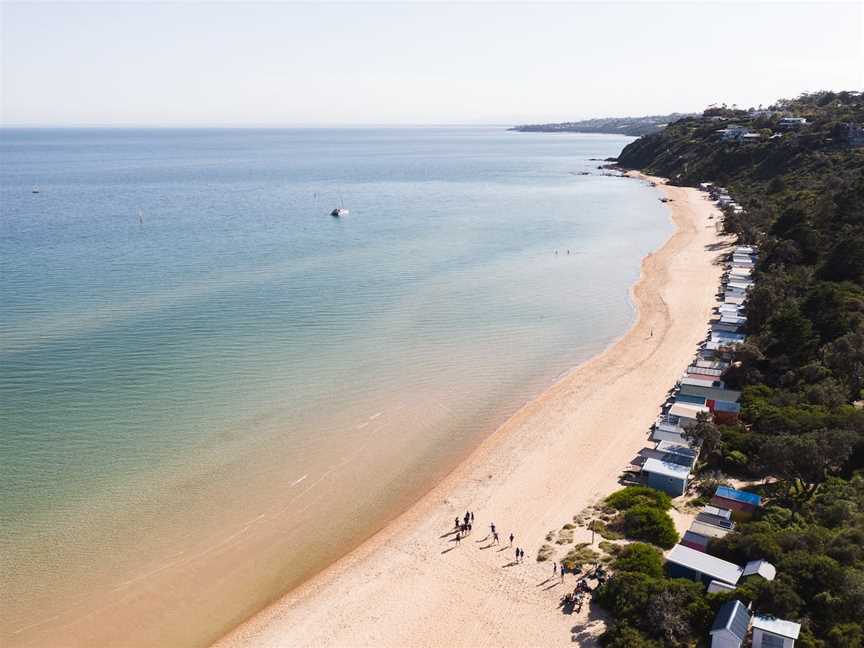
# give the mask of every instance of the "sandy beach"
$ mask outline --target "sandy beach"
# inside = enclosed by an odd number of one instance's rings
[[[646,443],[648,431],[668,391],[688,363],[706,332],[722,269],[717,261],[723,250],[715,226],[717,209],[695,189],[661,186],[677,230],[661,249],[643,260],[641,277],[632,292],[638,315],[634,326],[607,350],[578,367],[516,413],[436,488],[381,532],[323,572],[232,632],[217,644],[220,648],[244,646],[556,646],[589,645],[602,626],[602,618],[562,614],[557,603],[568,586],[552,578],[551,562],[536,563],[536,554],[548,531],[559,528],[587,506],[617,488],[621,471]],[[467,509],[476,515],[473,533],[457,546],[448,533]],[[503,544],[492,547],[486,538],[491,521],[497,525]],[[525,563],[512,565],[515,545],[526,550]],[[517,538],[512,548],[506,543],[511,531]],[[556,556],[563,557],[569,545],[560,546]]]

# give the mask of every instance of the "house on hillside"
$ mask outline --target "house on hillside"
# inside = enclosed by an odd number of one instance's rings
[[[778,128],[781,130],[792,130],[800,128],[807,124],[806,118],[800,117],[782,117],[778,123]]]
[[[756,614],[752,620],[752,648],[793,648],[799,635],[801,626],[797,623],[769,616]]]
[[[748,609],[740,600],[735,599],[726,602],[718,611],[710,630],[711,642],[711,648],[740,648],[748,633],[751,619]]]

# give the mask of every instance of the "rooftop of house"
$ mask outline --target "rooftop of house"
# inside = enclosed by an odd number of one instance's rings
[[[739,490],[725,486],[718,486],[714,496],[753,505],[757,507],[761,505],[761,496],[757,495],[757,494]]]
[[[742,568],[738,565],[679,544],[672,548],[667,556],[667,561],[708,576],[714,579],[733,584],[737,583],[741,576]]]
[[[756,614],[753,618],[752,624],[754,629],[759,629],[765,632],[793,639],[797,639],[799,635],[801,626],[797,623],[766,615],[760,615]]]
[[[736,599],[726,602],[718,611],[711,628],[711,634],[725,630],[730,632],[741,641],[746,637],[750,622],[750,614],[745,605],[740,601]]]

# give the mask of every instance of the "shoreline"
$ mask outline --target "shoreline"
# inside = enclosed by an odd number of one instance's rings
[[[617,476],[644,443],[665,392],[683,370],[697,342],[704,337],[721,272],[714,246],[720,239],[709,216],[720,214],[696,189],[666,186],[661,180],[630,171],[630,177],[653,182],[672,201],[667,203],[675,230],[660,248],[642,259],[639,280],[629,288],[636,315],[629,329],[600,353],[569,370],[540,395],[525,404],[416,503],[359,546],[224,636],[215,646],[383,645],[569,644],[576,616],[562,615],[557,608],[560,586],[538,587],[537,582],[551,573],[550,564],[534,562],[545,533],[617,487]],[[480,542],[492,520],[506,537],[513,530],[528,559],[518,566],[511,564],[512,553]],[[466,509],[476,512],[476,530],[458,547],[443,536]],[[600,622],[593,620],[581,641],[590,641]],[[565,545],[555,552],[560,559],[569,547]]]

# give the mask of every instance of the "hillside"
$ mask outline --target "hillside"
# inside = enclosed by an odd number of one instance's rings
[[[718,108],[673,122],[662,132],[646,136],[626,146],[619,157],[619,165],[667,177],[675,184],[690,185],[711,182],[725,186],[743,210],[726,212],[725,227],[743,243],[757,244],[760,253],[747,305],[747,340],[736,349],[734,366],[723,378],[730,388],[743,390],[742,422],[728,427],[707,423],[695,434],[703,442],[698,474],[702,493],[731,478],[747,484],[762,496],[766,504],[751,521],[739,524],[732,533],[708,543],[708,553],[736,563],[765,559],[777,567],[777,579],[744,579],[733,592],[711,594],[664,576],[620,569],[598,596],[615,618],[602,641],[607,646],[684,646],[705,638],[714,614],[723,602],[736,597],[761,611],[802,624],[798,648],[851,648],[864,646],[864,435],[864,161],[864,97],[858,92],[822,92],[782,101],[764,111],[741,111]],[[661,615],[662,611],[687,610],[686,614]]]
[[[516,126],[508,130],[523,132],[568,132],[589,133],[620,134],[639,137],[645,135],[662,131],[668,124],[689,115],[682,113],[675,113],[668,115],[660,115],[637,117],[609,118],[598,118],[579,121]]]

